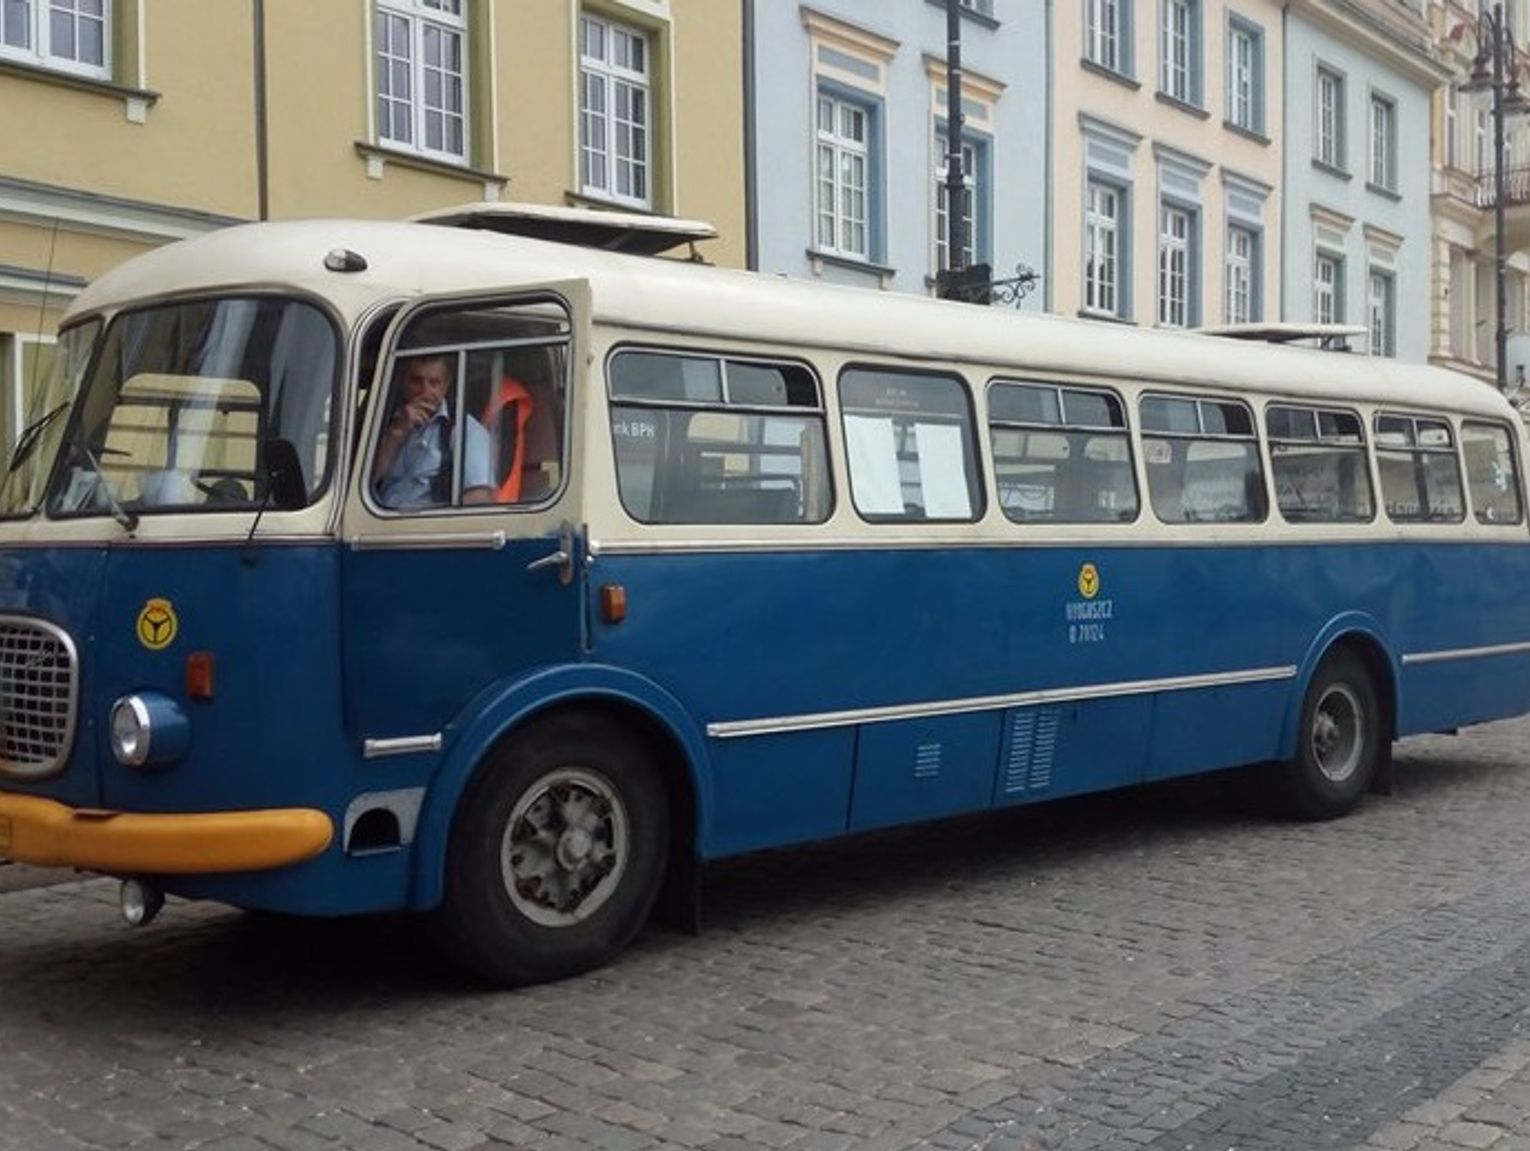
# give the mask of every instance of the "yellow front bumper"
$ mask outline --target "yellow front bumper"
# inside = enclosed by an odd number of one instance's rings
[[[183,814],[141,814],[74,808],[44,798],[0,793],[0,857],[38,866],[63,866],[120,874],[205,874],[261,870],[298,863],[324,852],[333,838],[333,823],[323,812],[302,808]]]

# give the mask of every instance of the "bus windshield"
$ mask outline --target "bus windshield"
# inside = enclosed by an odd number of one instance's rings
[[[6,471],[0,475],[0,519],[31,515],[38,506],[50,467],[67,422],[64,417],[76,394],[101,328],[99,321],[89,321],[62,331],[44,374],[30,390],[31,396],[25,422],[11,453]]]
[[[63,458],[49,489],[47,511],[54,516],[254,509],[268,497],[263,445],[274,439],[288,440],[296,450],[308,503],[320,492],[328,476],[334,391],[338,377],[338,342],[335,328],[318,308],[300,301],[271,297],[246,297],[173,303],[120,315],[110,323],[63,440]]]

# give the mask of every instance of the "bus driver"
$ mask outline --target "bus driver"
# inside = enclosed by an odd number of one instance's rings
[[[453,417],[447,398],[452,389],[453,366],[448,356],[420,356],[400,362],[394,388],[393,410],[378,445],[371,477],[378,500],[384,507],[406,509],[447,505],[451,502]],[[463,426],[462,503],[484,503],[493,500],[490,471],[488,433],[477,420],[468,415]]]

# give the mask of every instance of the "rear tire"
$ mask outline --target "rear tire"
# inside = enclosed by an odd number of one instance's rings
[[[669,814],[664,786],[649,755],[631,732],[604,718],[586,713],[567,713],[533,723],[491,752],[459,802],[448,849],[443,902],[436,917],[449,952],[466,968],[492,982],[512,986],[564,978],[604,964],[626,947],[646,920],[661,885],[668,850]]]
[[[1382,747],[1381,710],[1372,680],[1362,660],[1350,651],[1339,649],[1330,654],[1317,669],[1304,698],[1297,747],[1292,759],[1278,766],[1272,781],[1281,807],[1292,817],[1308,820],[1329,820],[1351,812],[1371,786]]]

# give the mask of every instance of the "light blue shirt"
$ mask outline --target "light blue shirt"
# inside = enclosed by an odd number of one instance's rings
[[[444,403],[424,426],[410,430],[384,474],[377,482],[377,499],[384,507],[409,509],[444,505],[447,501],[438,499],[433,488],[445,462],[447,438],[451,432],[451,419]],[[464,436],[462,478],[463,490],[492,486],[489,460],[490,446],[488,433],[476,419],[469,417],[463,423]]]

